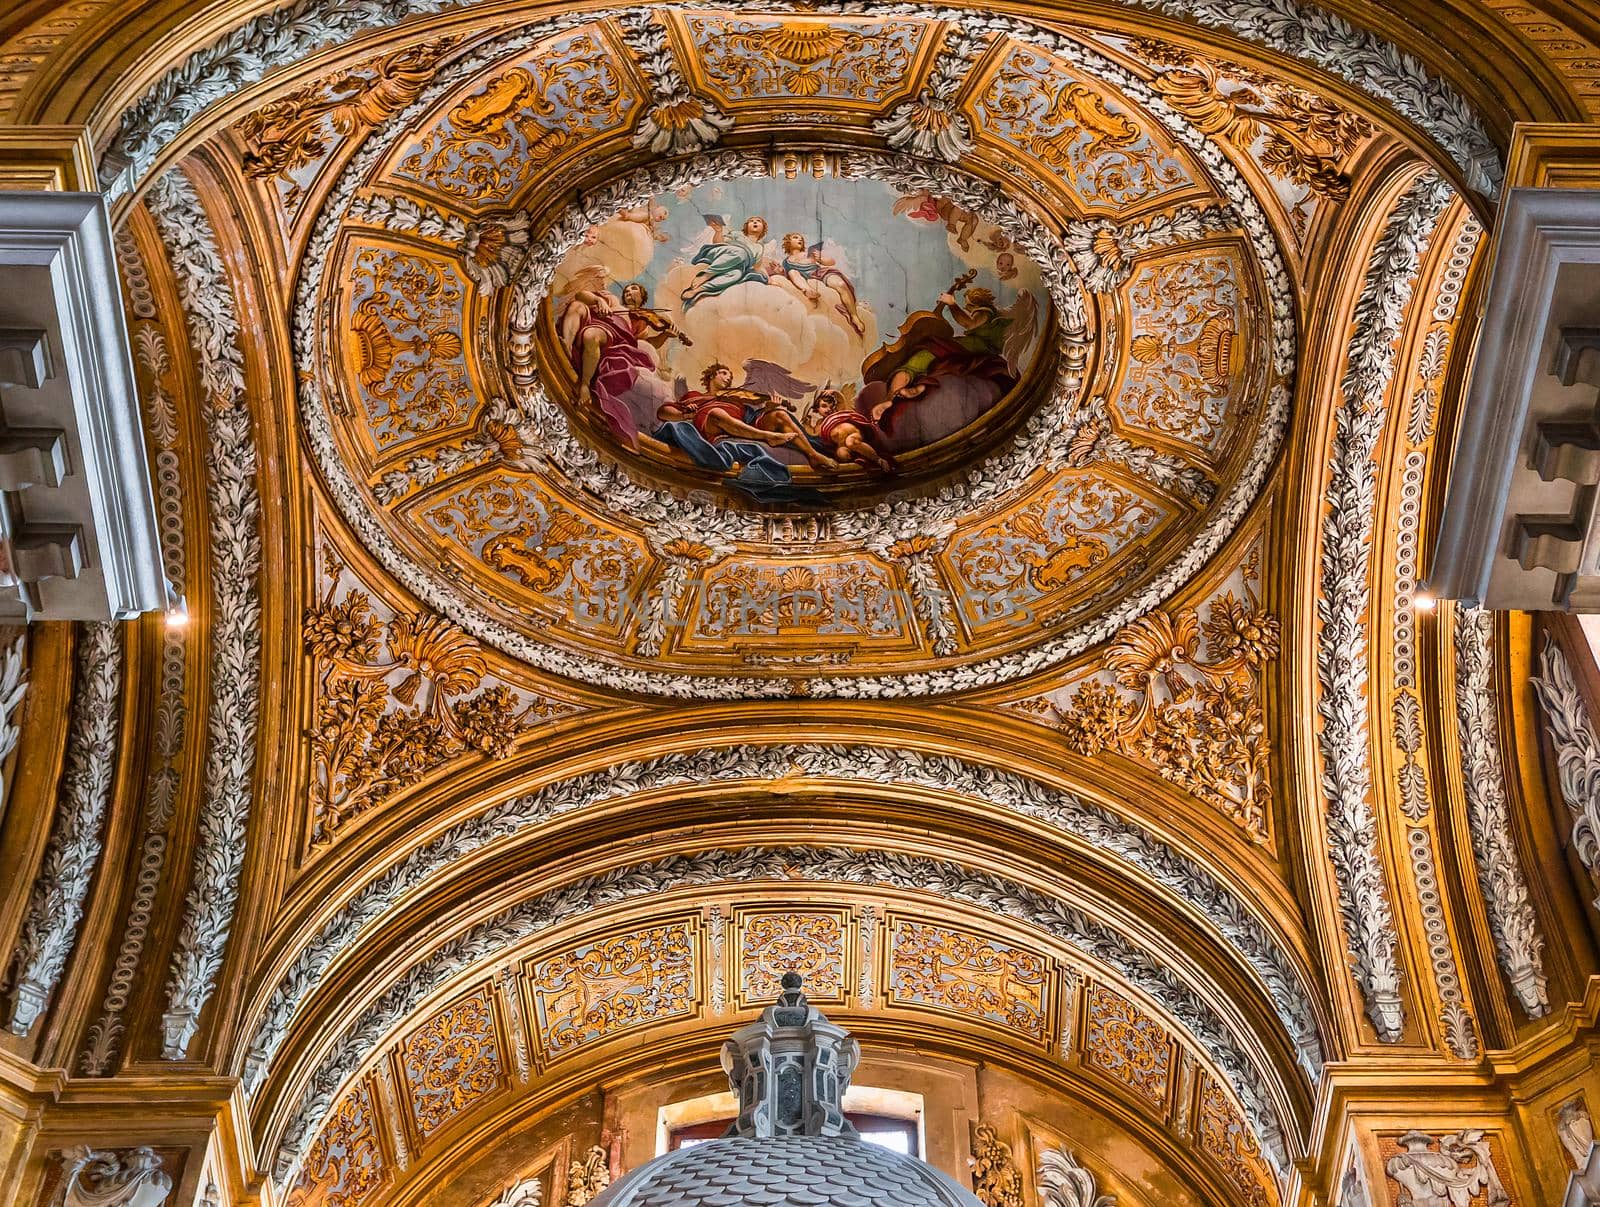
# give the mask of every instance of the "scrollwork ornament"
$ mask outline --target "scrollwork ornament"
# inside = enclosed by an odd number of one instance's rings
[[[338,1094],[372,1051],[427,998],[473,966],[566,921],[610,905],[690,887],[777,880],[889,887],[930,893],[1033,927],[1113,970],[1160,1007],[1208,1054],[1239,1098],[1262,1151],[1280,1172],[1288,1167],[1284,1133],[1257,1064],[1231,1026],[1162,955],[1141,946],[1078,907],[992,872],[939,859],[845,848],[751,847],[676,855],[580,879],[536,895],[444,942],[397,974],[386,987],[324,1050],[287,1119],[273,1168],[280,1185],[292,1179]]]
[[[9,1028],[14,1035],[26,1036],[50,1002],[74,943],[92,876],[102,851],[104,820],[109,807],[118,743],[123,652],[118,626],[113,622],[93,622],[82,626],[77,651],[70,728],[59,804],[13,958],[14,970]]]
[[[1392,44],[1325,9],[1293,0],[1140,0],[1146,8],[1215,28],[1325,70],[1391,107],[1430,136],[1462,169],[1472,187],[1493,195],[1502,177],[1498,152],[1476,114],[1458,93]],[[322,48],[393,26],[397,11],[392,0],[302,0],[291,8],[253,16],[161,77],[123,115],[100,166],[101,182],[115,198],[135,186],[168,146],[215,103],[260,81],[272,69],[294,63]],[[852,3],[820,6],[822,11],[903,12],[913,8],[896,0]],[[403,15],[415,17],[460,7],[460,0],[410,0]],[[948,12],[966,26],[974,19],[968,11],[920,7],[913,10],[939,20]],[[1006,23],[1045,39],[1060,39],[1054,32],[1021,21]],[[605,14],[588,12],[581,20],[593,20]]]
[[[79,1147],[62,1154],[62,1184],[57,1201],[62,1207],[159,1207],[166,1202],[174,1187],[173,1178],[162,1169],[162,1157],[150,1148],[142,1146],[134,1149],[101,1150]]]
[[[1283,948],[1236,894],[1200,864],[1168,846],[1138,824],[1038,781],[952,757],[899,749],[799,744],[700,751],[620,764],[507,800],[453,827],[360,889],[311,939],[279,980],[253,1033],[245,1077],[247,1093],[256,1092],[297,1013],[318,984],[364,930],[459,859],[563,815],[658,788],[695,783],[779,780],[799,771],[818,779],[911,785],[965,795],[1052,826],[1153,879],[1200,911],[1260,978],[1298,1052],[1302,1066],[1313,1083],[1321,1077],[1323,1058],[1317,1027],[1301,977]]]
[[[1252,452],[1232,486],[1185,548],[1130,595],[1092,619],[1060,629],[1032,647],[973,663],[904,675],[821,674],[796,688],[818,697],[885,697],[949,692],[987,686],[1045,669],[1105,638],[1158,604],[1195,572],[1234,528],[1257,493],[1284,430],[1294,358],[1293,299],[1269,223],[1228,158],[1129,72],[1070,38],[1012,21],[1005,27],[1103,77],[1144,105],[1196,154],[1227,192],[1268,280],[1275,380],[1268,384]],[[534,24],[451,61],[413,104],[367,141],[344,168],[310,234],[294,315],[302,411],[311,443],[343,515],[383,566],[434,609],[457,615],[473,635],[534,666],[599,685],[682,697],[763,698],[791,693],[789,682],[768,677],[717,677],[634,668],[556,646],[478,611],[450,585],[413,562],[371,513],[367,497],[341,464],[319,384],[315,340],[323,266],[352,195],[376,164],[388,133],[412,121],[457,81],[514,48],[525,48],[570,26],[561,18]],[[729,541],[759,540],[761,525],[746,513],[704,503],[688,503],[635,482],[615,461],[590,448],[567,430],[564,413],[540,391],[532,366],[532,334],[543,289],[567,245],[626,205],[664,189],[711,178],[768,173],[765,157],[753,153],[707,152],[662,164],[590,192],[537,240],[514,281],[508,310],[511,375],[524,394],[517,406],[530,426],[544,435],[541,450],[576,489],[647,525],[678,512]],[[932,521],[1004,499],[1039,464],[1056,464],[1072,447],[1085,415],[1074,387],[1034,412],[1009,449],[927,496],[893,499],[839,517],[835,535],[853,541],[870,532],[891,539],[914,536]],[[935,180],[966,191],[953,199],[1006,225],[1020,207],[992,189],[986,190],[941,163],[859,153],[850,157],[900,189]],[[1069,344],[1083,300],[1077,285],[1055,297],[1064,341]],[[1025,226],[1008,232],[1020,248],[1042,247],[1054,239],[1030,217]],[[1076,280],[1065,255],[1038,251],[1037,259]],[[1069,386],[1082,368],[1070,350],[1063,361]],[[1184,481],[1191,494],[1204,494],[1206,484]]]

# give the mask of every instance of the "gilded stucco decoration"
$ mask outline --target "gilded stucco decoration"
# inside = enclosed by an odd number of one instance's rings
[[[342,1097],[308,1153],[302,1169],[289,1189],[287,1203],[294,1207],[358,1207],[376,1197],[392,1178],[382,1149],[370,1085],[364,1081],[355,1083]]]
[[[1163,959],[1083,909],[988,871],[921,857],[844,849],[771,847],[704,851],[621,868],[534,896],[412,957],[393,971],[381,996],[345,1026],[338,1040],[316,1060],[282,1135],[273,1173],[281,1181],[294,1176],[340,1090],[430,990],[519,944],[608,906],[693,887],[697,892],[721,883],[796,882],[925,893],[1032,930],[1111,971],[1169,1015],[1227,1080],[1262,1151],[1282,1165],[1284,1133],[1258,1069],[1231,1025],[1193,987],[1179,980]],[[530,993],[540,995],[537,1050],[552,1064],[576,1046],[597,1043],[655,1017],[703,1018],[705,990],[703,925],[698,916],[647,928],[660,942],[632,929],[618,932],[525,961]],[[1165,1102],[1173,1060],[1174,1036],[1133,1000],[1102,983],[1097,1062],[1146,1102]],[[1005,1034],[1011,1028],[988,1007],[996,984],[1007,985],[1022,953],[1008,941],[1011,959],[998,975],[992,971],[969,990],[961,970],[940,957],[932,993],[950,992],[936,1012],[969,1010],[975,1020]],[[1130,1059],[1121,1055],[1124,1038],[1140,1039]],[[923,935],[936,929],[913,918]]]
[[[885,991],[890,1002],[926,1007],[971,1016],[1041,1042],[1046,1039],[1054,1000],[1055,971],[1049,957],[992,938],[945,926],[937,926],[890,916]]]
[[[994,1126],[984,1121],[973,1128],[970,1163],[974,1193],[986,1207],[1024,1207],[1022,1179],[1009,1147],[1002,1139]]]
[[[418,167],[449,143],[464,109],[517,110],[529,47],[555,64],[584,38],[610,62],[632,45],[629,21],[601,14],[584,24],[548,21],[451,56],[408,105],[380,124],[331,185],[312,230],[295,313],[302,401],[313,445],[343,515],[388,572],[475,638],[540,667],[596,684],[677,695],[914,695],[1013,677],[1076,652],[1178,588],[1248,507],[1281,432],[1294,356],[1286,271],[1256,199],[1232,162],[1140,80],[1085,45],[1015,24],[970,116],[975,143],[1036,174],[1040,197],[1010,198],[967,169],[829,146],[714,152],[597,180],[577,205],[514,232],[501,214],[546,207],[537,175],[503,179],[520,158],[493,158],[483,206]],[[785,72],[812,79],[845,122],[864,121],[903,92],[882,72],[865,87],[854,56],[902,46],[908,82],[928,69],[928,23],[771,19],[696,10],[669,15],[668,53],[689,85],[708,89],[738,129],[742,103]],[[1005,129],[1040,105],[1060,113],[1053,141],[1004,153]],[[816,526],[813,540],[777,536],[771,511]],[[455,549],[463,573],[438,576],[439,546]],[[1073,197],[1062,181],[1093,181],[1094,198]],[[605,147],[609,128],[584,133],[576,145]],[[334,302],[330,282],[357,281]]]
[[[1053,726],[1073,753],[1091,757],[1112,753],[1142,762],[1232,819],[1259,842],[1268,839],[1271,803],[1270,746],[1262,700],[1265,677],[1280,651],[1281,623],[1259,600],[1260,548],[1257,544],[1221,590],[1197,608],[1154,612],[1129,626],[1100,652],[1094,670],[1043,696],[1030,697],[1011,706]]]
[[[459,861],[492,844],[571,812],[670,785],[780,781],[799,773],[821,779],[896,784],[956,792],[1046,824],[1093,846],[1133,873],[1141,873],[1201,910],[1265,986],[1310,1078],[1320,1073],[1322,1047],[1300,971],[1282,944],[1233,891],[1205,867],[1158,839],[1153,833],[1079,797],[992,767],[906,750],[812,746],[777,746],[716,751],[623,764],[509,799],[449,829],[359,890],[307,943],[276,984],[253,1031],[245,1072],[246,1087],[258,1088],[293,1021],[320,980],[348,953],[367,927]]]
[[[575,705],[516,685],[491,671],[489,658],[478,643],[445,619],[428,613],[397,612],[369,592],[330,545],[321,548],[320,597],[302,616],[301,635],[315,675],[315,711],[310,731],[312,842],[328,843],[353,819],[454,761],[470,755],[504,760],[519,740],[541,724],[574,713]]]
[[[1569,660],[1559,644],[1548,640],[1540,654],[1540,674],[1533,682],[1545,714],[1547,730],[1557,754],[1559,790],[1572,818],[1570,840],[1579,858],[1591,872],[1600,872],[1600,742],[1588,707],[1574,677]]]
[[[698,955],[698,921],[684,921],[606,938],[536,960],[527,974],[540,1060],[549,1061],[620,1032],[696,1011],[704,978]]]
[[[448,0],[307,0],[203,35],[177,30],[92,111],[117,237],[171,579],[198,623],[82,629],[26,668],[28,697],[73,707],[53,746],[24,734],[19,767],[67,766],[60,790],[23,792],[37,854],[15,909],[14,1055],[96,1076],[94,1114],[162,1057],[195,1097],[229,1086],[233,1148],[177,1170],[208,1197],[336,1206],[426,1200],[472,1147],[571,1108],[545,1166],[496,1167],[468,1192],[479,1202],[591,1201],[640,1149],[632,1100],[653,1050],[680,1073],[791,973],[908,1068],[917,1041],[973,1071],[972,1181],[984,1203],[1101,1207],[1151,1192],[1095,1143],[1103,1117],[1164,1147],[1193,1196],[1263,1207],[1332,1193],[1346,1167],[1396,1205],[1494,1207],[1526,1198],[1532,1148],[1579,1158],[1588,1109],[1566,1086],[1530,1107],[1544,1132],[1399,1110],[1321,1155],[1362,1065],[1488,1077],[1506,1043],[1545,1035],[1586,970],[1560,932],[1565,886],[1541,886],[1516,805],[1543,797],[1512,763],[1536,738],[1520,688],[1526,626],[1446,608],[1435,627],[1414,613],[1476,300],[1467,286],[1501,174],[1495,140],[1523,108],[1480,117],[1435,69],[1463,67],[1454,38],[1416,58],[1417,26],[1374,21],[1407,47],[1299,0],[1169,0],[1048,15],[852,0],[765,9],[707,3],[518,11]],[[1539,692],[1580,859],[1599,867],[1590,786],[1600,741],[1562,649],[1547,649]],[[15,747],[21,662],[0,652],[0,760]],[[1068,1135],[1035,1129],[1048,1087],[1093,1120]],[[0,46],[0,101],[68,115],[71,91],[14,93]],[[1042,1099],[989,1109],[995,1084],[1026,1068]],[[1480,931],[1505,976],[1460,951]],[[140,49],[107,19],[109,59]]]
[[[599,1146],[594,1146],[571,1161],[568,1169],[566,1207],[583,1207],[611,1184],[610,1158],[605,1149]]]
[[[901,893],[887,896],[795,877],[799,866],[791,859],[787,882],[771,888],[743,883],[697,883],[696,890],[714,901],[687,917],[680,908],[663,911],[646,895],[635,902],[609,897],[603,910],[625,909],[634,920],[624,926],[605,925],[606,940],[596,944],[556,944],[556,957],[569,970],[566,952],[603,950],[612,960],[604,969],[590,958],[590,971],[615,978],[588,995],[594,1004],[610,993],[611,1002],[660,977],[636,961],[618,960],[619,941],[632,952],[643,943],[701,969],[718,958],[713,930],[702,923],[716,915],[760,920],[824,916],[850,918],[863,930],[882,930],[887,945],[894,930],[945,936],[955,932],[977,938],[977,929],[946,904]],[[370,1065],[377,1070],[414,1067],[444,1074],[426,1079],[426,1089],[449,1091],[450,1098],[436,1100],[451,1124],[489,1117],[505,1105],[503,1078],[470,1076],[479,1039],[493,1033],[485,1020],[506,1017],[517,999],[541,994],[550,962],[548,945],[502,951],[507,972],[456,996],[446,1008],[430,1008],[425,1023],[385,1039]],[[1175,1128],[1197,1157],[1217,1162],[1218,1176],[1228,1178],[1229,1161],[1267,1180],[1252,1201],[1278,1201],[1252,1133],[1229,1098],[1213,1079],[1202,1112],[1210,1131]],[[983,1119],[970,1134],[970,1168],[975,1192],[986,1202],[1022,1207],[1029,1185],[1000,1124]],[[1064,1207],[1111,1207],[1095,1175],[1058,1141],[1039,1150],[1038,1192],[1043,1202]],[[892,994],[868,1008],[879,1022],[898,1020],[925,1034],[968,1019],[992,1027],[991,1038],[1033,1044],[1000,1020],[984,1018],[980,1002],[940,1006],[932,1015],[924,1003],[895,1000]],[[1093,998],[1075,994],[1046,1014],[1044,1043],[1077,1069],[1084,1066],[1067,1054],[1072,1035],[1095,1027]],[[709,993],[703,976],[687,988],[692,1009],[655,1018],[653,1034],[663,1038],[720,1033],[730,1023],[703,1010]],[[1193,1076],[1156,1100],[1142,1087],[1115,1076],[1104,1089],[1160,1126],[1169,1121],[1175,1096],[1199,1094]],[[598,1146],[573,1156],[565,1191],[586,1201],[606,1185],[612,1166],[608,1149]],[[367,1088],[374,1115],[365,1122],[373,1135],[385,1134],[385,1116],[413,1129],[422,1119],[417,1077],[407,1076],[411,1104],[397,1106],[370,1093],[370,1075],[352,1083]],[[1116,1048],[1128,1062],[1146,1061],[1149,1038],[1135,1029],[1102,1034],[1095,1041],[1106,1060]],[[1141,1010],[1146,1029],[1169,1051],[1170,1068],[1195,1066],[1188,1043]],[[582,1041],[596,1046],[594,1056],[615,1056],[639,1043],[631,1022]],[[343,1104],[322,1126],[311,1156],[317,1158],[327,1137],[342,1138],[348,1125]],[[1081,976],[1046,939],[1035,951],[1035,960],[1071,976]],[[570,932],[583,930],[582,916],[558,924]],[[1015,954],[1024,947],[1007,931],[1006,949]],[[747,1020],[760,1004],[735,1007]],[[1096,980],[1126,1006],[1130,1000]],[[1086,1055],[1091,1071],[1104,1068]]]
[[[1491,1134],[1477,1127],[1435,1136],[1417,1128],[1383,1140],[1382,1149],[1385,1156],[1384,1168],[1397,1203],[1428,1207],[1511,1207],[1512,1202],[1494,1162]]]
[[[735,916],[736,947],[738,963],[737,998],[740,1008],[763,1008],[779,995],[782,976],[793,971],[803,976],[808,1000],[818,1005],[844,1004],[851,986],[854,955],[852,940],[853,928],[849,911],[836,909],[806,910],[740,910]]]
[[[504,1079],[504,1056],[493,996],[488,988],[481,988],[449,1004],[407,1037],[400,1050],[400,1067],[412,1117],[424,1142],[484,1096],[500,1088]]]
[[[1161,1023],[1126,995],[1107,985],[1094,982],[1084,992],[1086,1025],[1083,1043],[1084,1058],[1153,1103],[1160,1105],[1167,1101],[1172,1079],[1174,1052],[1171,1036]]]

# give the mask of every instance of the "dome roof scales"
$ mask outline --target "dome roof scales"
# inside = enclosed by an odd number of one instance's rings
[[[842,1100],[860,1056],[857,1042],[806,1001],[798,974],[788,973],[777,1002],[725,1042],[721,1061],[740,1103],[739,1115],[724,1138],[670,1152],[631,1172],[593,1201],[594,1207],[688,1207],[692,1205],[802,1207],[979,1207],[979,1201],[951,1178],[918,1159],[863,1142],[843,1114]]]

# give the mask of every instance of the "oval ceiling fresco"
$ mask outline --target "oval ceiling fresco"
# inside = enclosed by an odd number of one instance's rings
[[[442,51],[432,75],[321,190],[300,277],[296,333],[303,417],[335,501],[374,555],[425,602],[519,659],[599,686],[684,696],[903,695],[985,686],[1069,659],[1158,604],[1206,562],[1252,503],[1282,432],[1293,365],[1292,302],[1271,222],[1233,163],[1123,65],[1056,33],[991,31],[982,54],[934,19],[842,20],[672,10],[658,21],[635,14],[567,20]],[[925,92],[954,58],[970,63],[950,108]],[[765,93],[804,75],[806,104],[775,113]]]
[[[1040,348],[1048,348],[1049,304],[1038,269],[1003,230],[926,189],[903,195],[882,182],[806,176],[707,182],[659,194],[591,229],[557,267],[548,307],[547,387],[567,405],[586,434],[617,447],[626,462],[692,485],[710,486],[731,503],[812,509],[904,488],[940,468],[958,467],[989,447],[1035,389]]]

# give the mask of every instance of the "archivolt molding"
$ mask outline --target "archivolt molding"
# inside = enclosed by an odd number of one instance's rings
[[[1499,747],[1498,700],[1492,684],[1494,613],[1462,606],[1455,613],[1456,697],[1466,796],[1477,868],[1500,966],[1525,1012],[1532,1018],[1542,1018],[1549,1010],[1542,956],[1543,942],[1512,833],[1505,769]]]
[[[1461,170],[1469,186],[1489,194],[1497,192],[1502,173],[1497,150],[1469,105],[1450,85],[1431,76],[1411,55],[1326,9],[1289,0],[1141,0],[1150,11],[1217,30],[1300,61],[1340,79],[1394,110],[1433,140]],[[300,61],[314,52],[418,16],[466,9],[454,0],[298,0],[294,4],[251,18],[165,74],[124,114],[101,166],[102,182],[115,198],[133,187],[171,143],[212,105],[262,80],[272,69]],[[824,4],[806,11],[895,14],[909,9],[895,0]],[[943,10],[960,30],[985,19],[965,9]],[[959,135],[944,142],[952,148],[959,146]]]
[[[1389,659],[1392,670],[1390,705],[1391,735],[1399,757],[1394,779],[1400,811],[1404,817],[1407,849],[1440,1009],[1440,1020],[1447,1046],[1457,1059],[1476,1060],[1481,1049],[1476,1024],[1467,1006],[1439,885],[1433,815],[1434,793],[1429,780],[1418,667],[1416,594],[1424,492],[1437,424],[1437,387],[1446,370],[1468,269],[1483,237],[1482,226],[1470,216],[1459,222],[1458,232],[1444,260],[1430,278],[1435,300],[1429,312],[1416,311],[1425,331],[1415,372],[1417,387],[1409,398],[1403,431],[1395,437],[1404,450],[1395,509]]]
[[[1420,177],[1401,198],[1374,248],[1358,301],[1335,431],[1322,539],[1317,659],[1323,792],[1326,800],[1328,847],[1338,886],[1347,944],[1371,1021],[1383,1042],[1398,1042],[1403,1030],[1396,932],[1378,847],[1378,821],[1373,805],[1368,724],[1368,611],[1377,493],[1375,456],[1387,418],[1386,394],[1395,370],[1395,346],[1423,252],[1453,191],[1431,171]]]
[[[92,622],[81,627],[77,652],[71,721],[60,801],[14,955],[10,1032],[25,1037],[48,1006],[74,944],[92,877],[103,847],[103,826],[109,805],[117,759],[124,650],[117,622]]]
[[[555,819],[604,802],[683,785],[775,781],[798,773],[818,779],[915,786],[967,797],[1043,823],[1128,866],[1175,894],[1205,919],[1261,981],[1313,1084],[1320,1079],[1324,1056],[1308,988],[1287,951],[1233,890],[1196,860],[1173,849],[1143,827],[1075,795],[1022,776],[947,756],[895,749],[818,745],[782,745],[696,752],[622,764],[562,781],[505,801],[446,830],[358,891],[307,941],[277,981],[252,1035],[244,1075],[247,1093],[257,1093],[297,1014],[329,971],[355,947],[361,934],[459,861]]]
[[[1581,862],[1592,872],[1600,873],[1600,740],[1565,653],[1555,641],[1547,641],[1540,658],[1540,673],[1532,682],[1546,716],[1546,728],[1558,757],[1558,773],[1561,795],[1573,817],[1571,840]]]
[[[278,1144],[272,1172],[281,1185],[293,1177],[339,1092],[387,1035],[411,1016],[429,997],[476,966],[568,920],[611,905],[685,888],[773,880],[881,887],[932,894],[944,900],[968,905],[1035,928],[1114,972],[1155,1003],[1214,1061],[1238,1098],[1264,1152],[1281,1177],[1287,1175],[1289,1156],[1284,1134],[1295,1130],[1274,1104],[1270,1083],[1245,1037],[1207,1002],[1198,987],[1159,956],[1078,906],[991,872],[973,869],[947,859],[834,847],[732,847],[674,855],[582,878],[534,896],[474,926],[418,958],[394,979],[325,1049],[300,1092]]]
[[[174,955],[165,1015],[163,1055],[169,1060],[185,1058],[201,1013],[214,988],[234,916],[245,854],[260,701],[261,609],[259,578],[261,559],[260,502],[256,481],[256,452],[245,394],[244,363],[237,307],[209,220],[190,181],[177,169],[164,175],[152,188],[147,202],[171,261],[205,395],[207,490],[210,519],[211,592],[211,666],[204,804],[201,809],[193,878]]]
[[[105,1075],[116,1056],[124,1029],[122,1018],[149,932],[155,900],[165,867],[170,825],[178,802],[187,722],[186,690],[189,626],[163,626],[151,769],[148,773],[143,825],[133,897],[99,1018],[90,1028],[80,1066],[86,1075]],[[117,252],[130,314],[136,363],[151,385],[143,399],[148,431],[153,443],[159,536],[166,578],[181,598],[189,589],[183,523],[183,487],[180,469],[177,400],[167,388],[166,377],[175,368],[164,330],[157,321],[157,310],[143,259],[131,231],[126,226],[117,233]]]
[[[1190,208],[1165,219],[1117,230],[1115,242],[1124,249],[1158,246],[1209,230],[1235,216],[1261,264],[1270,303],[1273,372],[1252,449],[1231,490],[1185,547],[1136,594],[1021,651],[957,666],[897,675],[829,676],[807,681],[809,695],[874,699],[946,693],[993,685],[1053,666],[1106,638],[1169,598],[1222,546],[1259,493],[1285,431],[1295,356],[1294,306],[1290,281],[1268,220],[1237,169],[1210,139],[1127,70],[1074,40],[1027,23],[992,17],[988,25],[1064,58],[1109,83],[1147,110],[1198,158],[1225,192],[1234,211]],[[535,640],[477,609],[453,584],[416,565],[376,518],[339,453],[318,378],[318,297],[335,238],[358,190],[389,146],[393,132],[406,128],[465,76],[578,22],[563,16],[522,28],[446,65],[408,106],[372,132],[346,164],[319,212],[304,254],[293,313],[301,413],[320,467],[345,520],[387,571],[435,610],[454,616],[470,634],[537,668],[603,687],[691,698],[762,698],[789,694],[792,686],[782,679],[699,676],[628,668]],[[850,153],[847,170],[905,189],[929,187],[983,213],[1013,236],[1035,262],[1058,273],[1049,286],[1062,324],[1064,373],[1051,402],[1031,417],[1015,446],[926,500],[903,499],[829,517],[835,531],[886,557],[958,514],[995,505],[1017,484],[1020,467],[1063,464],[1089,413],[1080,405],[1074,364],[1084,331],[1081,271],[1112,288],[1117,275],[1093,247],[1100,224],[1079,222],[1058,236],[1000,191],[946,165],[894,155]],[[690,505],[668,493],[643,487],[572,435],[560,408],[549,403],[513,353],[513,375],[528,392],[521,408],[545,464],[563,466],[582,494],[648,523],[683,522],[723,542],[749,538],[756,520],[747,513]],[[587,228],[664,189],[708,179],[765,174],[764,160],[747,152],[722,152],[647,167],[595,191],[559,217],[521,267],[511,309],[511,349],[526,342],[551,271]],[[943,620],[936,602],[919,591],[918,614],[937,644]],[[433,226],[427,214],[394,211],[387,219]],[[1146,449],[1121,449],[1123,462],[1147,466]],[[581,14],[583,23],[628,12],[604,10]],[[1170,466],[1154,464],[1154,471],[1171,478]]]

